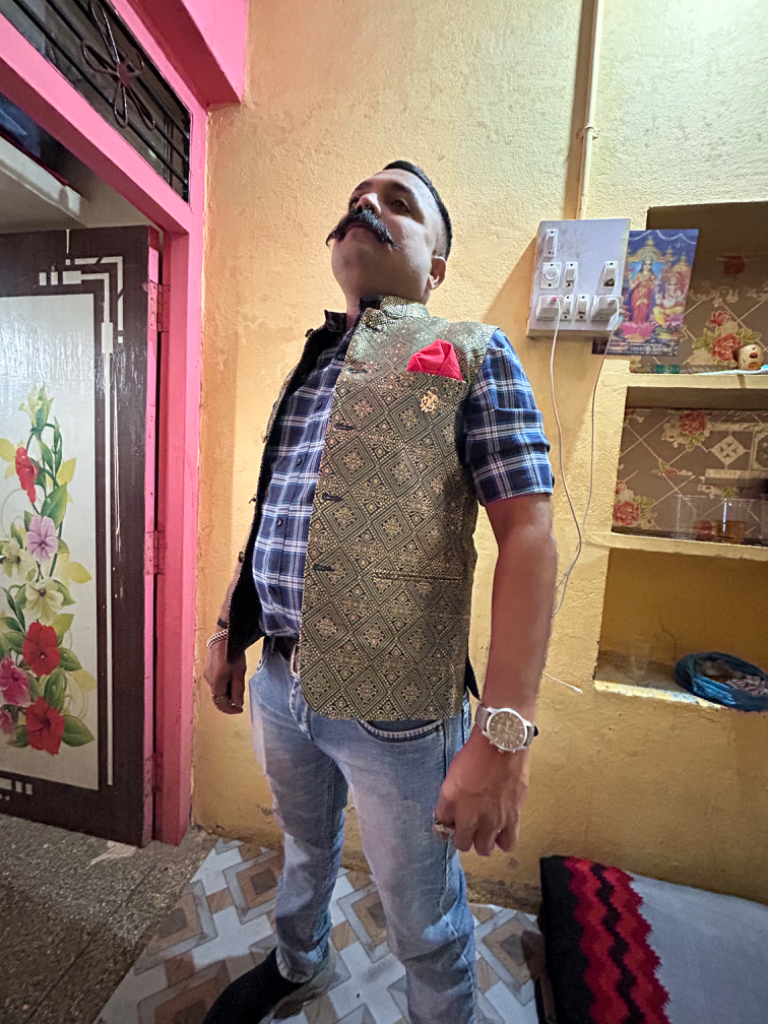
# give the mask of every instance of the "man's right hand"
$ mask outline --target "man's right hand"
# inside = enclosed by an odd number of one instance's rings
[[[209,649],[204,676],[210,687],[216,708],[226,714],[239,714],[243,712],[245,678],[247,669],[245,653],[233,663],[228,662],[226,656],[227,643],[222,640],[213,644]]]

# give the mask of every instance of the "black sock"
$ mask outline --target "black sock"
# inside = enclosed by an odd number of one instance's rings
[[[283,999],[302,986],[303,983],[293,983],[283,978],[278,969],[275,949],[262,963],[230,984],[219,997],[206,1016],[204,1024],[256,1024],[273,1009]]]

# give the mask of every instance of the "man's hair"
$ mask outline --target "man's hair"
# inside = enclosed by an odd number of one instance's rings
[[[386,165],[385,169],[401,169],[418,177],[428,189],[434,199],[444,224],[446,240],[444,256],[448,258],[452,242],[452,227],[449,214],[440,196],[432,182],[423,170],[409,161],[397,160]]]

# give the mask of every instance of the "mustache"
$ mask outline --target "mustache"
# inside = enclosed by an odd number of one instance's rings
[[[346,235],[352,226],[358,224],[363,226],[374,234],[381,243],[389,245],[394,249],[400,248],[394,241],[387,227],[375,214],[369,207],[360,208],[356,206],[344,216],[326,238],[326,246],[332,240],[341,241]]]

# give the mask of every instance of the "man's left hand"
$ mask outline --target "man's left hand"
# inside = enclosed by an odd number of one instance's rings
[[[529,751],[506,753],[499,750],[475,727],[465,745],[452,761],[441,789],[435,814],[438,820],[454,829],[453,843],[463,853],[474,847],[480,856],[490,856],[496,845],[509,854],[514,847],[518,837],[520,816],[527,792],[529,776]]]

